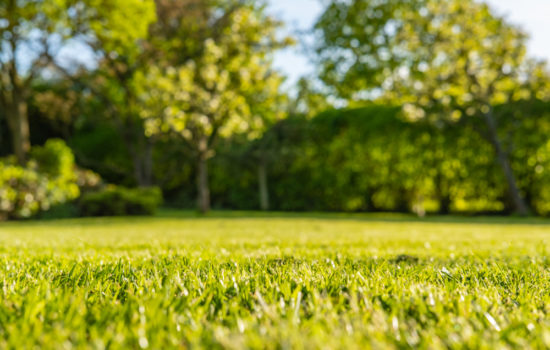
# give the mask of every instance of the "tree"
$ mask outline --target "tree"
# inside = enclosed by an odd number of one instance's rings
[[[399,49],[400,43],[395,36],[396,32],[402,25],[402,18],[407,12],[416,10],[424,0],[354,0],[350,1],[340,0],[332,0],[314,25],[315,41],[315,57],[318,67],[319,78],[330,90],[333,95],[348,100],[373,98],[379,95],[384,83],[388,76],[401,62],[404,54]]]
[[[218,138],[237,132],[248,132],[259,129],[264,121],[251,107],[251,95],[276,92],[280,82],[278,75],[271,71],[271,53],[280,46],[286,44],[286,40],[277,40],[275,32],[280,23],[265,14],[264,7],[253,2],[235,1],[216,3],[212,1],[202,14],[193,18],[183,17],[178,33],[181,39],[174,44],[181,50],[166,58],[164,63],[150,68],[136,84],[142,87],[140,98],[143,105],[141,115],[145,122],[147,135],[170,134],[183,139],[194,152],[196,159],[198,207],[203,214],[210,209],[210,200],[208,180],[208,159],[213,156],[213,146]]]
[[[55,3],[44,1],[25,1],[7,0],[0,2],[0,106],[3,110],[11,135],[12,147],[18,161],[21,165],[25,163],[30,147],[30,137],[27,102],[32,82],[50,62],[53,55],[52,40],[54,34],[58,34],[58,40],[68,39],[61,29],[66,29],[68,24],[67,5],[63,2]],[[24,55],[24,50],[32,50],[35,55]]]
[[[143,11],[146,2],[138,0],[111,1],[105,0],[34,0],[5,0],[0,3],[0,106],[4,110],[11,134],[13,150],[19,163],[24,164],[30,149],[30,134],[28,116],[28,102],[32,85],[37,79],[44,78],[46,71],[50,74],[62,73],[71,74],[77,70],[73,67],[63,66],[61,56],[63,50],[67,45],[76,41],[95,43],[97,38],[102,36],[111,38],[112,48],[118,43],[132,42],[140,31]]]
[[[286,112],[287,96],[281,92],[281,85],[283,81],[283,77],[270,70],[268,65],[258,66],[263,72],[257,72],[260,78],[263,73],[263,78],[258,79],[255,85],[255,89],[248,90],[248,92],[245,96],[247,103],[250,107],[250,116],[253,123],[248,131],[246,135],[249,142],[252,148],[252,159],[256,163],[258,184],[258,194],[260,209],[266,211],[270,208],[268,174],[268,168],[273,156],[269,150],[270,138],[268,131],[276,122],[282,119],[286,116]]]
[[[324,111],[335,107],[330,102],[328,98],[328,94],[321,91],[313,84],[314,79],[302,77],[298,81],[296,85],[297,89],[295,94],[289,104],[289,114],[304,114],[310,117],[312,117]]]
[[[140,186],[150,186],[152,182],[152,159],[153,143],[151,139],[145,137],[143,123],[139,115],[139,108],[136,89],[133,82],[137,73],[151,63],[149,48],[145,41],[149,39],[149,29],[155,21],[156,17],[154,0],[126,0],[115,4],[104,4],[98,13],[91,17],[93,33],[85,40],[96,54],[97,60],[97,67],[85,77],[78,77],[79,83],[84,82],[84,88],[91,91],[91,98],[96,99],[103,108],[102,117],[106,117],[116,128],[127,149],[132,161],[135,181]]]
[[[441,2],[430,1],[426,4],[427,14],[415,16],[414,20],[406,24],[400,34],[404,37],[416,36],[418,40],[408,42],[407,49],[415,54],[408,67],[411,78],[396,82],[394,86],[412,96],[405,108],[409,115],[432,118],[449,123],[464,123],[472,119],[482,119],[484,127],[478,129],[481,134],[493,147],[497,162],[501,167],[515,212],[521,215],[527,215],[529,210],[518,185],[516,176],[511,165],[509,150],[498,128],[498,122],[494,113],[494,106],[532,98],[536,93],[533,84],[539,79],[540,65],[526,56],[525,34],[499,17],[492,14],[488,6],[471,1],[450,0]]]
[[[378,97],[403,103],[405,114],[413,119],[430,119],[437,123],[455,126],[470,124],[477,125],[480,133],[491,145],[506,181],[514,209],[519,215],[527,215],[528,209],[517,184],[517,180],[511,165],[507,148],[499,133],[497,121],[493,112],[495,105],[531,98],[538,92],[534,85],[546,79],[542,65],[528,58],[525,45],[526,35],[500,17],[493,14],[487,5],[470,0],[443,0],[379,1],[358,0],[349,2],[334,1],[316,25],[324,40],[320,46],[322,76],[327,83],[339,82],[347,88],[335,88],[344,96],[350,98]],[[336,23],[327,23],[330,17],[337,19]],[[365,22],[365,29],[358,26]],[[346,23],[338,23],[341,17]],[[346,14],[338,17],[336,13]]]

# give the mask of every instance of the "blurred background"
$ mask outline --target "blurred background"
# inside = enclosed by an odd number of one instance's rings
[[[550,77],[546,59],[550,57],[549,34],[550,3],[545,0],[512,1],[434,0],[271,0],[2,0],[0,4],[0,220],[105,215],[147,215],[162,206],[207,212],[211,209],[297,211],[398,212],[419,214],[443,214],[545,216],[550,214]]]

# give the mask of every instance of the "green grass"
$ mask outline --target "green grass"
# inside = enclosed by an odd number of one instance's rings
[[[197,218],[193,214],[171,211],[152,218],[74,219],[0,224],[0,348],[220,348],[256,348],[265,349],[326,348],[354,349],[373,348],[541,348],[550,346],[550,261],[546,250],[550,237],[550,225],[546,220],[491,219],[436,218],[421,220],[399,215],[354,215],[215,213],[209,217]]]

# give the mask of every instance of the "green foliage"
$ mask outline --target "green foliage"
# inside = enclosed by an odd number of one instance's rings
[[[173,22],[179,25],[172,31],[158,23],[160,36],[167,35],[167,40],[173,40],[174,47],[182,50],[165,52],[163,64],[151,65],[137,73],[131,87],[136,90],[140,106],[139,113],[145,124],[145,132],[148,137],[173,136],[184,142],[190,147],[197,162],[198,179],[197,184],[198,206],[205,213],[210,209],[210,197],[208,173],[208,159],[214,156],[215,143],[222,137],[228,137],[234,134],[244,134],[251,138],[258,138],[270,123],[284,115],[278,105],[286,100],[279,90],[283,79],[272,67],[272,61],[275,50],[290,44],[291,40],[277,36],[277,30],[282,24],[267,14],[263,2],[245,1],[196,2],[191,1],[182,3],[182,8],[200,12],[199,16],[188,17],[175,15]],[[161,3],[159,10],[164,11]]]
[[[457,120],[462,117],[484,115],[486,107],[529,98],[545,98],[548,79],[544,71],[544,64],[528,57],[526,50],[526,34],[491,11],[489,5],[471,0],[386,0],[382,1],[362,0],[345,1],[333,0],[315,25],[319,40],[316,44],[321,77],[337,95],[350,100],[372,99],[381,96],[394,102],[409,102],[421,111],[410,111],[413,118],[428,116],[438,119]]]
[[[493,156],[493,148],[471,127],[457,128],[437,126],[427,122],[412,122],[401,116],[399,107],[370,106],[361,108],[326,111],[313,118],[292,116],[276,124],[269,129],[262,140],[264,152],[270,156],[267,167],[271,206],[275,210],[366,211],[382,211],[421,212],[506,213],[513,209],[507,197],[506,183]],[[530,205],[539,214],[546,213],[546,199],[550,193],[545,185],[550,167],[548,163],[548,141],[543,131],[548,129],[547,104],[539,101],[497,106],[494,112],[504,135],[509,134],[515,146],[510,154],[513,168],[518,173],[519,185]],[[216,150],[218,156],[213,160],[211,169],[213,206],[219,208],[258,209],[258,177],[256,164],[250,161],[250,147],[245,139],[235,137],[221,143]],[[168,201],[173,202],[176,197],[193,198],[192,189],[186,184],[193,180],[193,164],[188,162],[180,163],[187,157],[182,153],[176,157],[179,161],[166,168],[166,173],[191,168],[191,175],[170,187]],[[186,207],[193,206],[193,201],[188,199]],[[520,135],[541,135],[528,137]]]
[[[547,184],[550,183],[550,146],[547,135],[550,131],[550,105],[541,101],[531,100],[496,107],[495,112],[499,117],[498,122],[502,132],[504,142],[507,148],[511,150],[512,163],[515,172],[518,176],[518,183],[531,207],[536,214],[549,216],[550,212],[549,202],[550,196],[550,189]]]
[[[49,139],[44,146],[36,146],[31,149],[31,158],[26,166],[22,167],[15,164],[15,160],[11,158],[0,160],[0,218],[27,218],[42,210],[46,210],[55,205],[77,198],[80,192],[77,183],[77,177],[75,172],[74,157],[70,149],[61,140]]]
[[[121,218],[84,219],[3,225],[0,234],[3,247],[0,275],[4,288],[0,288],[0,347],[55,349],[62,347],[123,349],[132,348],[170,349],[187,348],[313,349],[450,348],[549,348],[548,292],[550,276],[547,252],[548,222],[544,220],[461,220],[454,218],[436,218],[431,222],[393,215],[341,215],[246,217],[238,213],[227,213],[198,218],[189,213],[175,212],[162,218]]]
[[[477,117],[489,114],[494,106],[537,97],[541,70],[544,65],[527,56],[526,41],[528,36],[520,30],[492,12],[488,5],[469,0],[428,1],[423,6],[427,13],[426,15],[413,14],[404,25],[401,32],[396,35],[396,40],[406,40],[405,48],[409,53],[408,75],[402,79],[394,78],[393,90],[405,96],[412,95],[409,113],[414,118],[423,117],[455,121],[465,118]],[[418,39],[410,40],[413,36]]]
[[[47,210],[38,213],[35,217],[40,220],[65,219],[71,218],[75,218],[79,216],[79,210],[77,205],[75,201],[65,202],[61,204],[54,205]]]
[[[78,204],[81,216],[116,216],[139,215],[150,215],[154,214],[159,205],[162,203],[162,195],[160,189],[156,188],[127,188],[119,186],[110,185],[100,191],[87,193],[81,197]]]
[[[77,42],[81,45],[87,45],[90,52],[102,54],[106,57],[123,55],[131,62],[139,48],[138,41],[146,34],[149,24],[155,17],[155,7],[154,0],[123,0],[119,1],[101,0],[7,0],[0,2],[0,46],[2,53],[0,57],[0,106],[4,111],[12,135],[13,149],[21,166],[25,164],[30,146],[28,119],[28,100],[34,97],[37,102],[46,102],[41,107],[58,99],[50,93],[32,96],[32,84],[47,76],[71,80],[86,62],[78,59],[72,60],[62,56],[71,50],[62,50]]]
[[[70,144],[80,165],[93,170],[101,175],[102,178],[109,183],[116,183],[125,186],[129,186],[135,182],[132,165],[131,158],[124,142],[119,136],[117,129],[111,124],[105,121],[101,116],[93,115],[85,115],[86,122],[75,131],[70,139]]]
[[[401,16],[407,16],[409,11],[417,11],[423,0],[386,0],[382,1],[362,0],[345,1],[341,0],[334,0],[329,2],[325,10],[318,19],[314,27],[317,35],[315,43],[317,61],[319,68],[319,77],[337,96],[347,99],[364,99],[372,96],[363,94],[374,89],[380,89],[392,71],[399,63],[400,56],[395,55],[394,46],[400,45],[394,35],[403,25]]]
[[[233,2],[224,5],[213,2],[204,6],[204,13],[213,24],[200,27],[203,23],[191,28],[182,23],[180,35],[192,37],[196,40],[193,47],[178,53],[178,58],[164,66],[152,66],[136,78],[135,86],[140,89],[140,97],[144,107],[140,113],[146,123],[146,131],[148,135],[175,133],[198,149],[197,140],[213,139],[218,135],[227,136],[237,132],[256,132],[263,127],[269,114],[261,108],[268,108],[277,102],[282,77],[272,70],[271,61],[274,50],[288,44],[288,40],[281,40],[276,37],[276,31],[281,23],[266,15],[263,7],[245,2]],[[199,17],[188,21],[202,21]]]
[[[349,100],[368,100],[379,99],[402,105],[406,116],[412,120],[430,120],[440,125],[462,126],[476,123],[476,129],[493,148],[494,158],[499,164],[507,185],[507,196],[517,214],[527,215],[529,211],[522,194],[507,150],[504,145],[494,113],[495,106],[523,100],[547,99],[549,78],[545,63],[530,58],[527,54],[525,33],[493,12],[487,4],[472,0],[436,0],[382,1],[360,0],[345,1],[333,0],[315,26],[321,41],[317,45],[322,79],[340,96]],[[480,118],[484,124],[477,123]]]
[[[62,140],[58,139],[49,139],[43,147],[38,146],[33,148],[31,152],[31,158],[35,160],[38,166],[37,170],[47,176],[59,178],[63,180],[74,180],[75,175],[74,172],[74,156],[72,152]]]
[[[140,53],[140,41],[144,39],[147,35],[149,27],[156,19],[155,6],[155,0],[119,0],[115,2],[107,0],[85,0],[84,3],[89,7],[84,11],[90,11],[88,23],[86,23],[93,34],[91,38],[94,43],[103,53],[112,57],[123,56],[127,63],[134,63]]]
[[[296,83],[297,87],[296,96],[290,100],[289,106],[290,114],[303,114],[312,117],[326,110],[333,108],[328,98],[327,94],[322,92],[312,83],[312,79],[303,77]]]
[[[298,82],[294,101],[281,92],[283,78],[272,66],[273,53],[293,42],[279,35],[282,23],[270,16],[265,1],[239,0],[78,0],[9,0],[0,3],[0,108],[0,127],[10,126],[10,133],[0,130],[2,146],[9,138],[21,144],[18,161],[25,165],[27,150],[25,116],[30,115],[33,143],[40,144],[52,136],[63,135],[74,151],[79,164],[100,173],[109,183],[128,186],[157,184],[171,203],[189,207],[198,193],[207,211],[206,197],[211,193],[214,208],[257,209],[259,192],[265,196],[266,182],[272,209],[297,210],[368,211],[512,212],[513,200],[524,199],[536,214],[550,215],[550,162],[548,106],[544,101],[550,96],[550,81],[544,65],[529,58],[525,46],[525,33],[475,0],[332,0],[316,24],[320,79],[327,85],[304,79]],[[25,217],[75,197],[74,183],[87,192],[98,188],[100,180],[94,173],[75,172],[73,155],[60,141],[50,141],[45,148],[33,148],[28,166],[16,166],[11,160],[1,161],[2,217]],[[61,65],[65,44],[74,39],[96,51],[97,67],[87,70]],[[111,213],[126,212],[126,188],[103,194],[104,198],[116,197]],[[326,110],[346,100],[349,106],[364,106],[367,100],[395,107],[370,106],[343,110]],[[17,59],[32,50],[24,65]]]

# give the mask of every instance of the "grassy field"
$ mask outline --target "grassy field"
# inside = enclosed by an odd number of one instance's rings
[[[426,220],[384,215],[263,215],[247,213],[216,213],[209,217],[197,218],[191,213],[165,212],[161,216],[150,218],[77,219],[0,224],[0,348],[152,348],[257,348],[261,349],[330,348],[348,349],[381,348],[550,348],[550,264],[547,249],[550,238],[550,222],[539,220],[437,218]]]

